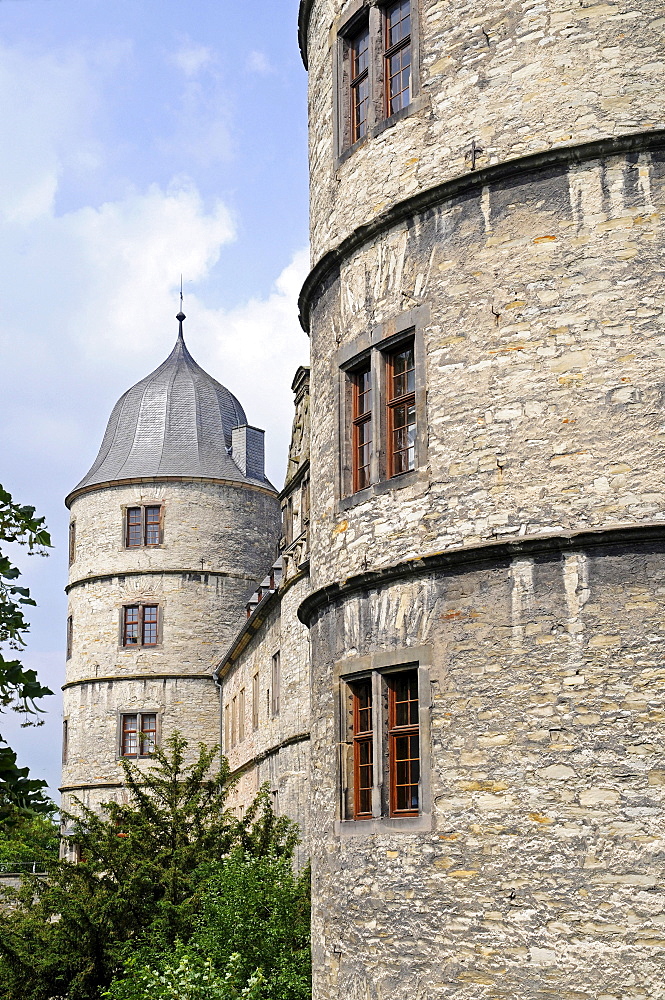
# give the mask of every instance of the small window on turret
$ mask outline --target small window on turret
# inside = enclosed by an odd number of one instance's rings
[[[126,605],[122,610],[122,646],[127,647],[146,647],[159,645],[159,605]]]
[[[146,505],[146,506],[127,507],[125,519],[125,547],[130,548],[148,547],[161,545],[163,536],[162,525],[162,505]]]
[[[121,716],[120,750],[120,757],[137,757],[150,756],[154,753],[157,743],[157,713],[130,713]]]

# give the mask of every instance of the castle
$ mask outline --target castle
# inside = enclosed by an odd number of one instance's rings
[[[663,866],[665,581],[664,418],[665,17],[658,1],[515,0],[444,4],[437,0],[301,0],[299,42],[309,74],[312,269],[300,295],[301,322],[311,339],[311,366],[294,377],[295,417],[286,481],[280,494],[264,477],[262,432],[249,425],[239,402],[192,361],[181,332],[168,361],[119,400],[94,467],[70,495],[71,529],[63,800],[75,794],[92,806],[122,792],[117,761],[124,755],[148,764],[152,747],[171,730],[222,745],[239,780],[231,806],[240,814],[262,782],[268,781],[277,809],[300,821],[313,870],[314,1000],[660,998],[665,947]]]

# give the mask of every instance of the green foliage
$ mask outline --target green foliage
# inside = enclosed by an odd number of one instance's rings
[[[41,685],[34,670],[25,669],[19,659],[7,659],[1,650],[3,645],[16,652],[25,646],[25,635],[29,628],[23,609],[35,603],[27,589],[16,584],[21,573],[0,547],[0,711],[9,708],[24,714],[24,725],[41,725],[36,716],[41,710],[35,702],[53,692]],[[29,778],[29,770],[18,766],[16,753],[0,738],[0,771],[0,823],[12,817],[16,811],[49,811],[51,805],[42,792],[46,782]],[[0,486],[0,542],[11,543],[27,546],[30,553],[45,555],[52,542],[41,518],[35,517],[35,508],[14,503],[10,494]]]
[[[24,866],[36,864],[36,871],[42,871],[58,857],[60,837],[58,825],[50,815],[29,815],[16,811],[11,820],[0,825],[0,867],[6,871],[22,871]]]
[[[240,955],[235,954],[230,957],[225,970],[221,973],[216,971],[210,958],[204,958],[179,942],[173,954],[164,956],[156,969],[142,963],[139,957],[130,958],[126,964],[126,975],[113,983],[109,991],[101,995],[109,1000],[267,1000],[273,996],[265,991],[264,977],[258,970],[247,979],[243,977]]]
[[[225,805],[232,784],[225,759],[217,772],[213,769],[218,750],[200,745],[197,760],[187,764],[187,743],[176,733],[155,754],[154,766],[146,773],[124,761],[128,802],[106,804],[101,815],[81,806],[79,815],[66,817],[72,828],[71,839],[78,845],[83,859],[78,865],[59,860],[49,864],[45,878],[30,877],[25,881],[10,911],[0,912],[0,995],[7,1000],[50,1000],[56,996],[74,1000],[97,1000],[131,955],[163,955],[159,969],[166,975],[177,941],[189,942],[199,927],[199,913],[206,890],[202,870],[239,850],[248,859],[265,856],[277,861],[290,858],[295,840],[294,828],[286,819],[274,817],[266,793],[261,795],[242,824],[229,813]],[[157,966],[144,959],[145,975]],[[218,969],[226,974],[230,953]]]

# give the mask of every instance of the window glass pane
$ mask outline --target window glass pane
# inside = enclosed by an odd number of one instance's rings
[[[369,368],[366,370],[355,374],[354,379],[356,391],[354,418],[367,413],[371,410],[371,394],[372,390],[371,381],[371,372]]]
[[[353,86],[352,91],[353,136],[354,142],[361,138],[366,134],[367,126],[367,117],[369,101],[369,82],[367,76]]]
[[[139,606],[124,607],[124,617],[123,640],[124,645],[131,645],[138,644],[139,638]]]
[[[351,75],[353,80],[368,70],[369,44],[369,28],[365,27],[352,39],[351,46],[351,60],[352,64]]]
[[[409,43],[388,57],[388,93],[389,103],[388,112],[389,116],[407,106],[410,102],[411,51],[411,47]]]
[[[156,745],[156,738],[157,718],[156,714],[143,714],[141,717],[141,753],[148,756],[154,752]]]
[[[161,508],[158,506],[150,506],[145,509],[145,545],[155,545],[160,544],[160,514]]]
[[[127,538],[126,543],[127,547],[140,547],[142,544],[142,538],[141,507],[127,508]]]
[[[121,752],[123,756],[137,755],[138,749],[138,738],[137,725],[138,717],[135,715],[126,715],[122,717],[122,725]]]
[[[145,606],[143,609],[143,634],[142,641],[143,645],[155,645],[157,642],[158,606]]]
[[[415,391],[415,358],[413,345],[410,345],[408,348],[392,355],[392,389],[391,398],[396,399]]]
[[[399,2],[393,4],[388,7],[386,11],[387,41],[387,47],[390,47],[407,37],[410,33],[410,0],[399,0]]]

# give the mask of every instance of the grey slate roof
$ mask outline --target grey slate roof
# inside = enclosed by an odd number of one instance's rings
[[[247,423],[242,405],[227,389],[209,375],[194,361],[184,343],[181,314],[177,343],[168,358],[153,372],[124,393],[112,411],[99,453],[91,469],[72,492],[109,481],[168,476],[220,479],[264,485],[270,485],[265,479],[258,481],[244,475],[229,453],[232,443],[232,429]]]

